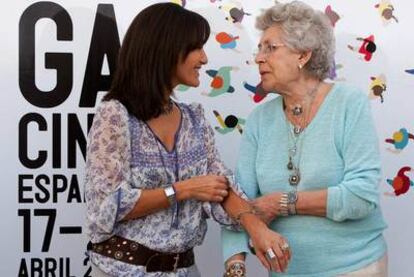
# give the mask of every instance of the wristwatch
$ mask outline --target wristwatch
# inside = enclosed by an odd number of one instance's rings
[[[165,187],[164,192],[167,198],[169,203],[171,204],[169,205],[174,205],[176,201],[176,194],[175,190],[173,186],[170,186],[166,188]]]
[[[283,192],[279,201],[279,214],[282,216],[294,215],[297,213],[296,210],[296,203],[298,198],[297,191],[292,191],[288,192]]]

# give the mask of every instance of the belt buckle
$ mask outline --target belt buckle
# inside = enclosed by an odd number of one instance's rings
[[[177,270],[179,259],[180,257],[178,252],[173,258],[175,261],[173,267],[173,272],[176,272]]]

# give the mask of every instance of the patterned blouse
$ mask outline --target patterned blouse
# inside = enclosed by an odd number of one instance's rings
[[[169,186],[178,181],[201,175],[212,174],[227,176],[232,176],[221,160],[214,141],[214,134],[205,117],[201,105],[176,103],[181,111],[181,121],[176,136],[174,149],[169,152],[146,123],[129,114],[125,107],[118,100],[102,101],[98,108],[88,138],[85,192],[87,208],[87,232],[92,242],[97,243],[116,235],[138,242],[151,249],[163,252],[183,252],[202,243],[207,229],[206,219],[210,217],[224,225],[236,225],[225,212],[220,204],[190,200],[184,201],[175,206],[133,220],[121,221],[133,208],[140,197],[142,189],[151,189]],[[191,275],[187,268],[180,269],[175,273],[145,273],[145,268],[117,261],[90,251],[91,261],[103,271],[114,276],[178,276],[182,277]],[[241,196],[241,191],[232,182],[231,187]]]

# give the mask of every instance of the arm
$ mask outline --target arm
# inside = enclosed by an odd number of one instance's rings
[[[378,184],[380,177],[380,158],[377,137],[370,109],[370,105],[366,96],[361,93],[357,93],[347,99],[345,127],[341,152],[344,162],[344,178],[338,185],[329,187],[325,190],[313,192],[301,192],[298,197],[298,211],[303,214],[325,216],[337,222],[348,220],[361,219],[370,215],[376,208],[379,202]]]
[[[221,176],[208,175],[206,176],[199,176],[172,184],[176,193],[176,199],[178,202],[190,199],[196,199],[201,201],[222,202],[228,194],[227,187],[227,181],[225,177]],[[134,207],[124,219],[126,220],[139,217],[159,211],[159,210],[168,208],[170,204],[162,187],[157,189],[143,190],[140,199],[136,203]]]
[[[85,195],[87,210],[87,220],[92,228],[94,234],[103,234],[107,235],[111,234],[115,224],[126,216],[140,197],[142,192],[138,187],[131,185],[130,157],[131,159],[130,146],[130,136],[128,124],[128,114],[126,110],[119,102],[113,101],[105,101],[101,103],[96,112],[93,123],[88,136],[88,141],[86,161],[85,191]]]
[[[381,161],[379,153],[377,136],[372,117],[369,102],[367,97],[360,92],[352,99],[348,99],[349,102],[347,106],[344,137],[343,141],[342,152],[344,163],[344,177],[342,182],[336,186],[329,187],[327,193],[327,217],[335,221],[343,221],[349,219],[360,219],[369,216],[373,210],[375,210],[379,202],[379,197],[378,186],[380,178],[380,173]]]

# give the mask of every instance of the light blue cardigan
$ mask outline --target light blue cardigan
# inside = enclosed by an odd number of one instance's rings
[[[356,89],[342,84],[335,84],[325,99],[315,117],[302,135],[298,144],[302,144],[300,167],[302,178],[297,190],[315,190],[328,189],[327,217],[299,216],[280,217],[271,223],[271,228],[287,238],[293,252],[293,256],[286,274],[272,274],[272,276],[331,276],[359,269],[381,258],[386,251],[386,244],[382,234],[386,227],[379,204],[380,158],[376,133],[370,110],[370,105],[366,96]],[[286,167],[288,159],[288,129],[281,96],[273,100],[263,104],[254,110],[247,121],[242,140],[236,173],[237,181],[251,199],[277,191],[282,192],[292,190],[288,182],[289,172]],[[222,235],[224,260],[239,252],[248,252],[246,234],[222,229]]]

